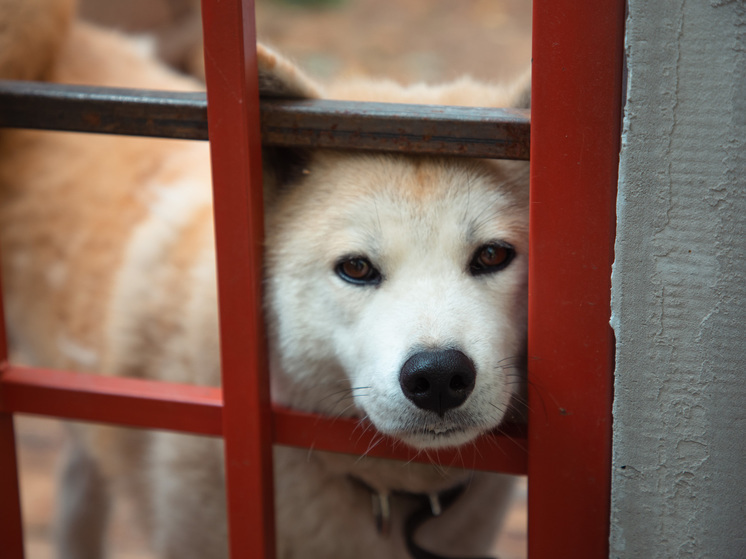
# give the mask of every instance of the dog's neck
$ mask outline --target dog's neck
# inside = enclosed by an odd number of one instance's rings
[[[392,502],[398,499],[407,499],[416,503],[416,508],[407,516],[403,526],[405,544],[412,559],[452,559],[424,549],[415,540],[416,533],[420,526],[429,520],[447,513],[450,508],[467,489],[468,482],[459,482],[450,488],[426,493],[417,493],[399,490],[382,490],[373,487],[360,478],[353,475],[348,475],[350,482],[361,490],[370,494],[372,509],[372,517],[378,531],[383,537],[389,537],[391,529]]]

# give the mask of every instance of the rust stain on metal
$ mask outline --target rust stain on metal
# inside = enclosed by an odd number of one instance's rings
[[[406,151],[422,154],[514,159],[529,159],[530,121],[528,110],[498,109],[352,102],[324,100],[294,101],[272,99],[261,102],[262,140],[269,145],[319,147],[401,152]],[[0,124],[4,126],[197,139],[207,139],[205,94],[169,92],[159,92],[24,82],[1,82],[0,87]]]
[[[97,113],[86,113],[82,115],[84,120],[88,125],[92,126],[96,126],[96,127],[101,125],[101,115]]]

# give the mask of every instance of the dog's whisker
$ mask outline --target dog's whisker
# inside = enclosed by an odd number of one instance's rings
[[[319,404],[330,398],[341,394],[346,396],[350,396],[355,394],[355,392],[362,390],[370,389],[370,386],[362,386],[358,387],[350,387],[329,393],[324,396],[318,400]]]
[[[375,428],[372,422],[368,421],[362,421],[357,424],[362,428],[362,429],[355,444],[359,443],[366,435],[369,431]],[[357,430],[357,426],[356,428],[355,430]]]
[[[355,407],[357,398],[363,398],[365,395],[346,394],[339,397],[333,403],[331,407],[334,409],[338,407],[341,403],[351,399],[353,403],[345,407],[345,411],[351,407]],[[337,412],[336,415],[338,415],[342,412]]]
[[[345,415],[348,410],[356,408],[355,407],[355,403],[353,402],[341,410],[336,413],[332,417],[332,423],[336,422],[339,418],[340,419],[347,417],[346,415]]]
[[[360,461],[369,456],[371,452],[385,440],[384,436],[378,434],[372,438],[367,448],[364,453],[360,455],[356,461],[356,463],[360,462]]]
[[[489,437],[487,440],[492,447],[498,449],[503,455],[507,455],[507,452],[499,442],[497,438],[493,437]],[[499,428],[498,431],[499,433]]]
[[[522,451],[526,452],[527,450],[525,446],[518,442],[516,438],[509,435],[506,432],[502,427],[498,426],[498,427],[495,431],[503,437],[503,438],[508,440]],[[499,443],[497,439],[491,437],[489,441],[506,454],[507,452]]]

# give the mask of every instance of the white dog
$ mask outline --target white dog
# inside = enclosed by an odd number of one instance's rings
[[[523,356],[526,322],[528,166],[524,163],[313,150],[265,150],[266,224],[266,311],[270,336],[272,399],[301,410],[366,418],[380,431],[420,450],[465,445],[501,423],[518,387],[516,368]],[[214,249],[208,150],[205,143],[7,130],[0,137],[0,222],[5,293],[10,335],[20,354],[35,365],[210,385],[220,384]],[[275,450],[278,551],[280,558],[408,558],[424,549],[444,555],[472,556],[488,554],[512,484],[509,477],[427,465],[409,464],[279,447]],[[224,483],[220,440],[90,425],[78,428],[62,474],[58,534],[61,558],[101,557],[110,494],[122,490],[134,498],[143,527],[160,557],[209,559],[227,557]],[[72,20],[70,0],[0,0],[0,77],[158,89],[196,89],[199,85],[160,66],[125,38]],[[260,79],[265,94],[485,106],[527,106],[523,83],[504,88],[483,86],[466,79],[445,86],[404,88],[391,83],[346,83],[324,91],[279,55],[259,47]],[[435,496],[453,505],[434,519],[420,501],[427,495]],[[380,508],[371,512],[371,495]]]

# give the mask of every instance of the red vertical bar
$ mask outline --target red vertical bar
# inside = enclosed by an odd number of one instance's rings
[[[15,438],[12,414],[0,413],[0,549],[3,557],[11,559],[23,559],[24,555],[23,542],[23,533],[18,476]],[[8,353],[4,311],[2,297],[2,288],[0,284],[0,376],[4,373],[7,363]],[[2,391],[0,387],[0,408],[2,408]]]
[[[224,405],[224,428],[230,543],[231,556],[235,558],[255,557],[272,558],[274,554],[274,525],[270,403],[266,361],[265,339],[261,308],[261,270],[263,218],[258,86],[255,38],[254,6],[252,0],[202,0],[208,107],[208,125],[212,162],[217,251]]]
[[[610,325],[610,281],[615,223],[615,203],[620,135],[623,51],[624,1],[534,0],[531,168],[529,327],[529,554],[532,559],[555,557],[594,558],[608,557],[611,441],[611,411],[614,345]]]
[[[11,559],[24,559],[22,522],[19,491],[16,450],[12,414],[0,413],[0,549],[2,549],[2,556]]]

